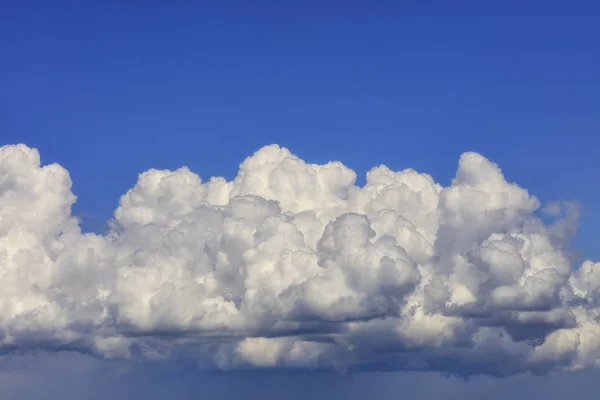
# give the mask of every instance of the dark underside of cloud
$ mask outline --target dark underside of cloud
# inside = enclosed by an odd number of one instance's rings
[[[213,178],[206,182],[185,167],[174,171],[150,170],[141,174],[135,186],[122,196],[107,235],[83,234],[70,210],[75,200],[68,172],[57,164],[41,166],[38,151],[22,145],[0,147],[0,348],[4,355],[32,351],[74,351],[102,359],[147,363],[182,363],[210,371],[396,371],[436,371],[463,376],[482,374],[508,376],[526,372],[539,374],[596,367],[600,356],[600,264],[589,261],[574,267],[566,251],[579,219],[576,204],[553,202],[540,211],[540,202],[521,187],[506,181],[498,167],[477,153],[462,154],[454,181],[447,188],[436,183],[431,176],[410,169],[396,172],[381,165],[368,172],[365,186],[355,186],[356,174],[337,161],[322,165],[308,164],[283,148],[269,145],[244,161],[234,181]]]

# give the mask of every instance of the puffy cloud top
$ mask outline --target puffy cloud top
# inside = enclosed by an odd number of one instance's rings
[[[429,176],[410,169],[396,172],[382,165],[368,172],[365,186],[355,186],[356,173],[336,161],[323,165],[309,164],[277,145],[264,147],[241,164],[238,176],[230,182],[218,177],[205,182],[187,168],[142,172],[135,186],[122,196],[108,235],[83,234],[70,210],[75,200],[68,172],[57,164],[41,166],[39,152],[22,144],[0,147],[0,348],[5,350],[60,349],[88,352],[107,358],[192,358],[204,369],[258,368],[435,370],[462,375],[486,373],[502,376],[523,372],[542,373],[559,369],[569,370],[600,366],[600,264],[587,261],[575,269],[565,250],[577,224],[578,210],[574,204],[551,203],[544,209],[555,221],[546,225],[535,214],[541,203],[518,185],[506,181],[499,167],[475,152],[460,156],[457,174],[450,187],[441,187]]]

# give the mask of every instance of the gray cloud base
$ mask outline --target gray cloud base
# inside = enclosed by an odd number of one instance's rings
[[[504,376],[525,372],[544,373],[556,370],[577,370],[600,365],[600,263],[586,262],[574,269],[566,249],[577,225],[578,209],[574,204],[553,203],[542,209],[552,221],[546,224],[538,217],[539,201],[517,185],[506,181],[499,167],[475,152],[462,154],[453,184],[443,188],[428,175],[409,170],[395,172],[382,165],[368,172],[365,186],[355,186],[355,173],[337,161],[322,165],[308,164],[278,145],[266,146],[244,161],[234,181],[213,178],[206,182],[185,167],[174,171],[150,170],[141,174],[135,186],[122,196],[108,235],[83,234],[70,209],[75,200],[68,171],[56,164],[41,166],[39,152],[22,144],[0,147],[0,347],[4,350],[73,350],[105,358],[188,359],[207,369],[389,370],[433,370],[466,376],[483,373]]]

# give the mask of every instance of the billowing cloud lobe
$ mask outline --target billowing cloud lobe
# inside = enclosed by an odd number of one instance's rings
[[[499,167],[478,154],[466,153],[460,157],[457,175],[449,187],[441,187],[429,175],[410,170],[395,172],[382,165],[369,171],[364,187],[355,186],[356,173],[338,162],[314,166],[275,145],[265,147],[243,162],[234,181],[214,177],[206,182],[188,169],[146,171],[121,199],[107,236],[82,232],[70,209],[75,200],[68,172],[57,164],[41,166],[39,152],[22,144],[0,147],[0,347],[5,351],[36,349],[83,351],[107,358],[171,359],[183,356],[208,369],[275,368],[352,370],[357,369],[435,370],[462,375],[486,373],[502,376],[523,372],[541,373],[561,369],[577,369],[600,366],[600,263],[586,262],[574,268],[566,250],[579,217],[575,204],[552,203],[543,210],[555,222],[545,223],[538,217],[539,201],[517,185],[506,181]]]

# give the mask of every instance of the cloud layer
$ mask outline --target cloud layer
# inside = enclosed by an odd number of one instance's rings
[[[574,204],[552,203],[540,211],[540,202],[521,187],[506,181],[499,167],[475,152],[462,154],[453,184],[443,188],[431,176],[410,170],[395,172],[382,165],[369,171],[364,187],[355,186],[356,173],[338,162],[314,166],[275,145],[264,147],[242,163],[234,181],[214,177],[206,182],[188,169],[146,171],[121,199],[108,235],[83,234],[70,209],[75,200],[68,171],[56,164],[41,166],[39,152],[22,144],[0,147],[0,347],[3,352],[32,350],[74,350],[107,358],[188,359],[207,369],[245,369],[249,368],[431,370],[467,376],[482,373],[505,376],[522,372],[540,373],[600,366],[600,264],[587,261],[574,269],[566,249],[577,225],[578,209]]]

